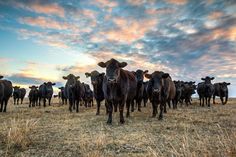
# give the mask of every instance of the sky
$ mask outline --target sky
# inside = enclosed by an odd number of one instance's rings
[[[84,73],[96,70],[104,73],[104,69],[99,67],[97,63],[101,61],[106,61],[112,58],[122,61],[126,61],[129,64],[123,69],[132,70],[140,69],[147,70],[151,73],[157,70],[169,73],[174,80],[194,81],[201,82],[201,78],[207,76],[215,76],[213,83],[225,81],[232,83],[229,87],[229,96],[236,97],[236,0],[119,0],[115,1],[103,0],[70,0],[66,1],[62,0],[55,1],[49,0],[0,0],[0,74],[13,82],[13,85],[19,85],[26,88],[31,85],[39,85],[46,81],[56,82],[55,92],[58,92],[57,87],[63,86],[66,82],[61,77],[71,73],[82,78],[79,79],[83,82],[90,83],[90,79],[85,77]]]

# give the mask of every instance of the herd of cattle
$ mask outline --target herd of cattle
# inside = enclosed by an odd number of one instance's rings
[[[171,109],[171,103],[174,109],[176,109],[179,102],[182,105],[184,101],[187,106],[191,103],[193,94],[197,91],[200,101],[200,106],[208,105],[210,108],[210,101],[213,96],[213,103],[215,103],[215,96],[219,96],[221,100],[222,104],[226,104],[228,99],[228,90],[227,86],[231,84],[224,82],[212,84],[211,81],[215,78],[207,76],[201,79],[204,81],[195,86],[195,82],[173,81],[170,75],[161,71],[156,71],[149,75],[148,70],[129,71],[122,69],[128,64],[125,62],[120,62],[114,59],[111,59],[106,62],[102,62],[98,63],[99,66],[106,69],[106,74],[95,71],[85,73],[86,77],[90,77],[93,88],[93,92],[88,85],[79,81],[80,77],[72,74],[63,77],[66,82],[65,87],[59,87],[60,91],[58,95],[61,100],[62,104],[67,104],[67,100],[69,103],[69,110],[71,113],[74,108],[79,113],[79,106],[83,104],[87,107],[93,105],[93,99],[96,99],[97,109],[96,115],[100,115],[100,108],[101,102],[105,100],[106,111],[108,115],[107,123],[112,124],[112,113],[117,111],[119,108],[120,116],[120,124],[125,122],[123,114],[125,105],[127,110],[126,117],[130,117],[130,111],[133,113],[136,107],[140,112],[142,101],[145,108],[148,100],[152,103],[152,116],[156,117],[158,109],[158,104],[160,109],[159,114],[159,119],[163,119],[163,113],[167,112],[166,108],[167,104]],[[14,104],[18,104],[20,99],[22,103],[26,93],[26,90],[17,86],[13,87],[11,82],[7,80],[2,80],[3,76],[0,76],[0,99],[1,105],[0,112],[6,112],[7,104],[10,97],[13,96]],[[46,82],[39,86],[40,87],[34,85],[29,87],[30,88],[29,97],[29,107],[40,106],[41,99],[45,108],[47,99],[50,106],[53,90],[52,86],[56,83]],[[143,81],[145,76],[149,81]]]

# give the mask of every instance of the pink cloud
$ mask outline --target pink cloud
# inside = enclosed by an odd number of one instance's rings
[[[43,4],[38,1],[31,1],[31,2],[27,4],[23,3],[25,4],[18,2],[16,2],[16,4],[18,7],[26,9],[34,12],[46,14],[51,14],[56,15],[62,17],[66,16],[65,15],[65,13],[64,8],[63,8],[57,4],[56,3],[48,4]]]
[[[166,0],[167,2],[173,4],[178,5],[182,5],[186,4],[188,0]]]
[[[139,20],[139,21],[134,19],[130,20],[131,19],[118,18],[114,19],[114,23],[117,25],[118,29],[109,30],[109,31],[101,33],[109,40],[127,43],[131,43],[145,36],[145,34],[156,26],[157,22],[157,20],[155,19],[151,19]]]
[[[65,30],[70,28],[71,26],[67,23],[59,22],[54,20],[50,18],[42,17],[41,16],[36,18],[29,17],[25,17],[20,19],[20,22],[26,24],[33,26],[36,26],[44,28],[52,29]]]

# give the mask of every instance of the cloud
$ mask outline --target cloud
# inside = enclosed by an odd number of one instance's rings
[[[157,20],[155,19],[148,19],[140,20],[119,18],[116,18],[113,20],[117,27],[117,29],[107,30],[109,31],[103,32],[102,31],[102,35],[104,35],[106,39],[107,39],[110,41],[116,41],[124,43],[129,43],[129,44],[145,36],[146,33],[152,29],[154,29],[157,23]]]
[[[59,22],[54,20],[50,18],[40,16],[36,18],[30,17],[28,17],[20,18],[20,22],[24,24],[27,24],[33,26],[45,28],[49,29],[66,30],[72,27],[67,23]]]
[[[187,0],[166,0],[168,3],[178,5],[183,5],[187,3],[189,1]]]
[[[35,1],[21,2],[17,1],[13,1],[13,5],[15,5],[17,7],[21,8],[34,12],[38,13],[47,14],[55,15],[61,17],[65,17],[65,12],[64,8],[60,6],[56,3],[46,3],[46,1],[41,1],[37,0]]]

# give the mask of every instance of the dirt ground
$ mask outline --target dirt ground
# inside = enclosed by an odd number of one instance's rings
[[[106,124],[107,117],[105,113],[104,105],[102,105],[101,115],[96,116],[96,107],[88,108],[80,107],[80,113],[69,113],[67,104],[63,106],[59,104],[58,99],[53,99],[53,105],[45,108],[43,107],[28,108],[28,100],[22,105],[15,106],[10,102],[7,113],[0,113],[0,156],[17,156],[21,157],[36,156],[49,156],[47,157],[60,156],[90,156],[94,157],[107,156],[151,156],[184,156],[188,157],[193,156],[236,156],[236,99],[230,99],[227,105],[215,104],[211,108],[205,107],[200,107],[197,98],[192,105],[180,107],[176,110],[168,109],[168,113],[164,115],[164,120],[160,121],[156,118],[151,118],[151,106],[149,103],[147,108],[142,108],[142,112],[135,111],[130,118],[125,118],[126,121],[124,125],[119,124],[119,113],[115,113],[113,117],[113,125],[110,126]]]

